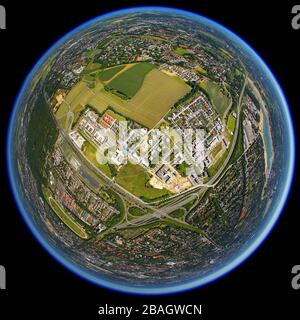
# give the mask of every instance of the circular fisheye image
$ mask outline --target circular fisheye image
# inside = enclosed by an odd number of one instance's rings
[[[294,137],[288,106],[279,86],[271,72],[261,59],[244,41],[222,26],[201,16],[181,10],[157,7],[144,7],[117,11],[99,17],[80,26],[65,36],[43,56],[28,76],[17,98],[9,127],[7,157],[9,174],[14,195],[23,218],[31,231],[48,252],[63,265],[86,280],[107,288],[134,294],[167,294],[195,288],[219,278],[243,262],[264,240],[277,220],[286,200],[292,177],[294,158]]]

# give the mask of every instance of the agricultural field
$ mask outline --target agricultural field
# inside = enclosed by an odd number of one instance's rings
[[[178,81],[176,78],[169,76],[162,72],[154,68],[146,77],[143,86],[139,91],[126,105],[126,111],[121,113],[149,128],[153,128],[164,116],[177,101],[190,91],[190,87],[182,81]]]
[[[93,63],[93,62],[89,64],[88,64],[84,70],[82,74],[88,74],[96,71],[100,69],[101,68],[101,64],[97,63]]]
[[[159,198],[170,195],[170,193],[165,189],[156,189],[147,184],[150,178],[149,174],[140,166],[127,163],[120,170],[116,178],[116,182],[121,186],[136,196],[143,199],[144,201],[149,202],[153,201]]]
[[[119,93],[123,95],[129,99],[133,97],[139,90],[142,86],[145,77],[151,70],[155,68],[155,65],[148,63],[138,63],[119,75],[113,79],[108,83],[107,87],[115,93]]]
[[[183,81],[178,81],[178,78],[170,76],[162,72],[157,69],[153,69],[151,64],[152,69],[145,77],[141,87],[131,100],[125,100],[109,91],[105,90],[103,83],[99,80],[96,80],[93,87],[86,81],[79,82],[69,93],[56,113],[56,116],[62,127],[66,129],[70,123],[67,123],[67,115],[69,111],[74,113],[74,120],[75,122],[82,109],[88,104],[102,114],[109,106],[118,113],[139,123],[149,128],[153,128],[164,116],[176,102],[192,89]],[[126,74],[136,66],[145,64],[138,64],[124,71],[122,69],[120,74],[115,77],[109,84]]]
[[[223,115],[230,103],[230,99],[227,94],[227,91],[221,87],[221,86],[214,82],[210,80],[205,80],[199,84],[206,91],[210,98],[217,112],[221,115]]]
[[[109,80],[118,73],[125,68],[123,67],[125,66],[116,66],[104,70],[100,72],[98,76],[101,81],[107,81]]]

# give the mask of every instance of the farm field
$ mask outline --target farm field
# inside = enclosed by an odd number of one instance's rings
[[[149,174],[144,170],[141,166],[128,163],[127,162],[120,170],[116,178],[116,182],[121,186],[136,196],[142,199],[147,202],[150,202],[158,198],[170,195],[170,193],[165,189],[156,189],[152,187],[147,185],[150,178]]]
[[[105,90],[103,84],[100,80],[96,80],[94,87],[91,87],[89,82],[81,81],[70,91],[65,100],[57,111],[56,116],[62,127],[66,129],[67,125],[67,114],[69,110],[74,113],[74,120],[76,120],[81,110],[88,104],[102,114],[109,106],[115,111],[149,128],[153,128],[178,100],[184,96],[191,89],[184,81],[178,81],[177,77],[172,77],[156,69],[152,69],[146,76],[141,88],[133,98],[129,100],[124,100],[111,92]],[[122,71],[115,79],[133,69],[135,67],[131,67],[128,71]]]
[[[124,66],[116,66],[104,70],[100,72],[98,76],[101,81],[107,81],[109,80],[123,69],[124,69]]]
[[[168,75],[154,68],[146,77],[143,86],[139,91],[126,105],[127,112],[122,113],[142,124],[147,127],[150,128],[154,127],[176,102],[192,89],[183,82],[179,81],[175,78]]]
[[[217,112],[222,116],[229,105],[230,101],[230,98],[225,94],[220,86],[216,83],[210,80],[205,80],[199,84],[206,91],[210,98]]]
[[[107,85],[109,89],[118,94],[119,93],[130,99],[137,93],[143,84],[145,76],[153,69],[155,68],[155,65],[148,63],[138,63],[133,66],[110,81]]]

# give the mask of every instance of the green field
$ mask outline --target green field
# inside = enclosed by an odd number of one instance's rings
[[[143,83],[145,77],[151,70],[155,68],[154,64],[146,63],[140,63],[136,64],[113,79],[108,83],[107,87],[111,90],[116,93],[120,93],[130,99],[136,94],[141,87]]]
[[[178,100],[191,90],[190,86],[174,77],[168,75],[154,68],[146,77],[142,87],[139,91],[126,105],[126,109],[123,113],[120,109],[121,113],[131,118],[149,128],[153,128]]]
[[[192,89],[184,81],[180,81],[176,78],[168,75],[156,69],[152,69],[146,76],[141,87],[132,99],[128,100],[123,99],[109,91],[105,90],[103,84],[100,80],[96,80],[93,88],[89,87],[89,82],[85,81],[79,82],[69,93],[56,113],[57,118],[63,128],[67,129],[67,115],[68,111],[73,112],[75,121],[80,113],[87,104],[102,113],[110,106],[116,113],[121,114],[149,128],[153,128],[178,100]],[[117,75],[110,83],[129,71],[136,66],[133,66]]]
[[[104,70],[100,72],[98,76],[101,81],[107,81],[109,80],[119,72],[123,69],[124,69],[124,66],[116,66]]]
[[[82,226],[73,219],[60,205],[56,200],[51,197],[48,199],[51,207],[56,214],[61,220],[63,223],[67,225],[69,229],[70,229],[78,236],[83,239],[87,239],[90,237],[89,236]]]
[[[236,123],[236,119],[231,113],[228,118],[227,127],[229,131],[233,133],[235,129]]]
[[[170,193],[165,189],[158,189],[151,187],[148,183],[150,176],[141,166],[128,163],[123,166],[119,172],[116,178],[116,182],[121,186],[136,196],[142,199],[147,202],[150,202],[158,198],[170,195]]]
[[[230,103],[230,99],[227,95],[225,90],[221,86],[214,82],[210,80],[206,80],[202,82],[201,81],[200,85],[207,93],[209,96],[217,112],[221,115],[223,115],[225,111],[228,107]]]

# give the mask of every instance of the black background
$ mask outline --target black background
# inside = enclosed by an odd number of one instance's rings
[[[51,258],[32,236],[22,220],[11,196],[6,170],[5,155],[7,127],[14,100],[26,76],[40,56],[60,37],[82,23],[105,12],[130,6],[149,5],[156,5],[177,7],[199,13],[221,23],[239,35],[258,52],[273,71],[287,97],[294,122],[296,145],[299,138],[300,109],[300,31],[293,30],[291,26],[291,9],[295,2],[275,2],[263,8],[262,0],[257,2],[209,1],[186,0],[177,3],[173,1],[132,1],[92,0],[75,2],[66,0],[32,1],[0,1],[0,4],[5,6],[7,11],[7,30],[0,30],[0,106],[1,124],[0,245],[0,264],[5,266],[7,271],[7,290],[0,290],[0,318],[6,308],[13,317],[29,316],[33,319],[47,315],[59,319],[64,317],[96,319],[98,306],[107,304],[119,306],[139,306],[143,304],[202,304],[204,319],[214,319],[221,317],[238,319],[249,315],[254,317],[284,315],[286,319],[299,314],[300,290],[296,291],[291,288],[291,269],[293,265],[300,264],[299,169],[295,168],[294,181],[287,203],[279,220],[269,237],[249,259],[231,273],[216,281],[199,289],[175,295],[152,297],[127,295],[100,288],[85,281],[68,271]],[[140,318],[157,318],[157,316],[140,316]],[[113,317],[105,316],[101,319],[109,319]],[[175,316],[165,316],[167,320]]]

